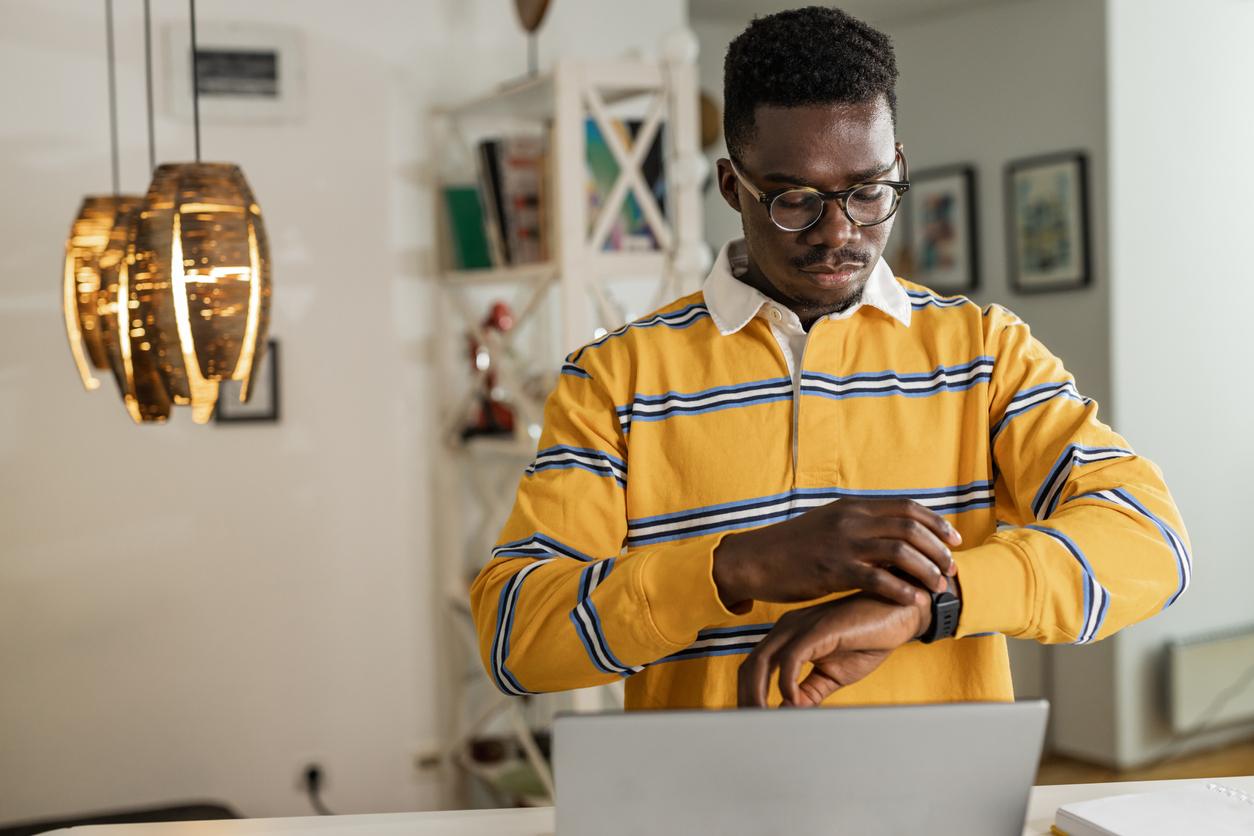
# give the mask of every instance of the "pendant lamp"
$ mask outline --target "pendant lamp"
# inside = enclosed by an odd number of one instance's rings
[[[221,380],[241,380],[241,402],[250,398],[252,377],[261,364],[269,324],[270,286],[268,243],[259,208],[239,167],[229,163],[201,163],[194,0],[189,0],[193,65],[193,103],[196,162],[158,166],[145,198],[118,196],[117,138],[114,99],[111,0],[106,0],[115,196],[86,198],[68,242],[63,297],[72,351],[88,390],[100,385],[87,366],[112,370],[129,413],[137,423],[164,422],[175,404],[191,405],[194,422],[205,423],[212,417]],[[154,162],[149,2],[144,3],[148,90],[150,163]]]
[[[252,375],[260,365],[268,328],[271,290],[267,239],[260,211],[239,167],[227,163],[195,163],[163,164],[157,170],[136,224],[134,264],[130,276],[138,304],[132,312],[132,339],[143,338],[155,352],[156,367],[167,392],[175,404],[191,404],[195,423],[205,423],[212,415],[221,380],[241,380],[241,401],[248,399]]]
[[[102,370],[111,369],[100,319],[100,304],[99,295],[102,285],[101,259],[105,252],[112,231],[119,218],[128,219],[143,199],[136,196],[86,196],[72,227],[66,246],[63,285],[63,311],[72,354],[86,389],[91,390],[98,388],[100,381],[92,374],[89,365]]]
[[[163,422],[169,417],[172,402],[158,371],[156,347],[139,310],[151,297],[150,289],[137,287],[134,280],[135,242],[137,210],[117,217],[104,253],[100,259],[102,284],[99,295],[99,322],[109,363],[128,411],[136,423]]]
[[[101,370],[110,370],[109,356],[101,323],[99,293],[102,286],[101,260],[118,218],[128,218],[142,201],[141,197],[120,194],[119,178],[112,12],[112,0],[105,0],[105,12],[113,194],[105,196],[89,196],[84,199],[67,239],[62,292],[63,311],[72,355],[86,390],[96,390],[100,382],[91,372],[89,365]]]
[[[268,330],[271,289],[268,244],[260,210],[240,169],[232,164],[200,161],[199,96],[195,0],[188,0],[192,65],[195,163],[164,164],[157,169],[136,222],[133,259],[129,276],[132,287],[131,343],[147,344],[164,389],[174,404],[191,404],[195,423],[206,423],[212,416],[221,380],[241,380],[240,401],[249,400],[252,376],[261,363]]]

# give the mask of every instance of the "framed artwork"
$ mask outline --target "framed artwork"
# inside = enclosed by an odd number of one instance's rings
[[[977,287],[979,278],[975,197],[975,169],[968,164],[911,172],[911,187],[904,200],[907,217],[912,280],[943,294],[967,293]]]
[[[277,340],[269,340],[247,403],[241,403],[239,399],[242,382],[234,380],[221,381],[214,415],[216,423],[248,422],[277,422],[279,418],[279,363],[280,357]]]
[[[300,122],[304,119],[306,111],[304,43],[302,33],[296,29],[255,23],[205,21],[198,24],[196,65],[200,98],[199,104],[201,121],[268,124]],[[159,76],[164,82],[167,111],[179,119],[192,116],[192,60],[189,31],[185,20],[167,24],[165,31],[165,72]]]
[[[1024,293],[1074,289],[1087,285],[1090,280],[1090,267],[1086,170],[1086,157],[1081,151],[1014,161],[1007,166],[1006,183],[1009,270],[1012,287]]]

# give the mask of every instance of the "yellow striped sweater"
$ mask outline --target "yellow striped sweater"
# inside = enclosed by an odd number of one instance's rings
[[[845,496],[911,497],[943,515],[961,532],[964,545],[956,554],[964,602],[956,639],[903,645],[867,678],[828,697],[827,705],[1013,699],[1005,636],[1085,644],[1164,609],[1185,590],[1191,570],[1185,530],[1158,469],[1097,418],[1097,405],[1079,394],[1070,375],[1014,315],[996,305],[982,309],[963,297],[944,298],[909,282],[898,282],[910,302],[909,325],[868,304],[847,317],[819,320],[810,330],[795,388],[784,346],[761,315],[726,335],[715,324],[703,293],[692,294],[571,354],[547,406],[539,453],[519,484],[516,503],[492,556],[471,589],[484,664],[501,691],[518,694],[586,687],[626,677],[627,708],[734,707],[738,664],[790,605],[756,602],[746,614],[733,614],[721,604],[712,577],[712,555],[722,536],[783,520]]]

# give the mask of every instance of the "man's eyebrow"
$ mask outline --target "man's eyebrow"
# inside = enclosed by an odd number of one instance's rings
[[[797,175],[777,172],[766,174],[764,179],[773,183],[781,183],[803,187],[820,189],[815,183],[807,178]],[[892,162],[874,168],[852,173],[848,178],[851,183],[860,183],[869,181],[884,174],[892,169],[896,163],[896,157]]]

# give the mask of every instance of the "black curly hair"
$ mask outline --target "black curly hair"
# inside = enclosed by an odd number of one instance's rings
[[[738,159],[753,136],[756,106],[790,107],[837,103],[861,104],[885,97],[895,126],[897,107],[895,85],[898,73],[890,37],[834,7],[809,6],[754,19],[747,28],[729,44],[724,63],[724,133],[730,156]]]

